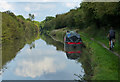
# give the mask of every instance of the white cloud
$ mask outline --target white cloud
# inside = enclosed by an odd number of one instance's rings
[[[18,76],[29,77],[34,78],[38,76],[42,76],[43,74],[54,73],[58,70],[64,69],[65,65],[64,63],[60,63],[60,65],[55,64],[54,62],[57,62],[52,58],[44,58],[41,62],[40,60],[38,61],[33,61],[35,62],[31,61],[25,60],[18,62],[18,64],[16,65],[18,65],[15,71],[15,72]]]
[[[17,3],[13,2],[4,2],[6,1],[2,2],[1,1],[0,6],[0,11],[4,11],[9,10],[16,14],[17,15],[22,15],[26,18],[28,18],[28,14],[30,13],[35,15],[35,19],[36,21],[40,21],[44,20],[46,16],[55,16],[56,14],[60,14],[68,12],[69,10],[73,8],[78,7],[78,5],[81,3],[74,3],[70,2],[64,3],[50,2],[43,2],[45,3],[41,2],[33,2],[35,3],[29,2],[15,2]],[[5,6],[3,5],[6,4],[8,5]],[[47,1],[49,0],[44,0]],[[3,3],[4,3],[5,4],[1,4]],[[37,0],[33,0],[35,1]]]
[[[11,5],[7,2],[6,1],[2,1],[1,3],[0,1],[0,11],[13,10],[14,9],[12,5]]]
[[[79,7],[79,4],[81,3],[66,3],[66,6],[70,8]]]
[[[24,8],[25,11],[28,12],[32,12],[30,13],[37,11],[45,11],[45,9],[49,9],[47,10],[52,9],[56,7],[55,3],[53,6],[53,4],[41,3],[34,3],[30,4],[28,3]]]
[[[25,9],[26,12],[30,12],[31,11],[30,7],[26,6]]]
[[[4,1],[11,2],[81,2],[83,0],[6,0]],[[1,1],[3,0],[0,0]]]
[[[36,48],[30,49],[29,50],[29,46],[30,45],[26,46],[25,50],[24,48],[20,51],[22,52],[17,55],[22,57],[18,60],[17,59],[16,65],[17,65],[15,69],[14,68],[15,72],[15,73],[17,76],[28,77],[34,78],[42,76],[46,74],[49,74],[54,73],[58,71],[62,70],[66,67],[66,63],[64,63],[63,59],[61,59],[57,58],[57,55],[59,55],[63,53],[63,52],[58,53],[58,51],[55,51],[55,48],[47,45],[42,45],[40,44],[45,44],[41,42],[41,43],[36,44]],[[42,46],[39,46],[40,45]]]
[[[32,13],[36,16],[34,17],[38,16],[38,13]]]
[[[4,1],[11,2],[77,2],[81,3],[82,1],[85,2],[119,2],[120,0],[0,0],[0,2]]]

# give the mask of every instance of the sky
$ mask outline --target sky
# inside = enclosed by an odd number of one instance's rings
[[[26,18],[30,17],[28,16],[29,14],[30,13],[35,15],[35,19],[36,21],[40,21],[44,20],[46,16],[55,16],[57,14],[62,14],[67,12],[71,9],[74,9],[75,7],[79,7],[81,2],[81,0],[16,0],[18,1],[14,0],[0,0],[0,11],[3,11],[1,12],[9,10],[11,11],[16,15],[22,15]]]
[[[93,3],[93,1],[98,2],[115,2],[120,1],[120,0],[0,0],[0,11],[3,11],[1,12],[9,10],[13,12],[16,15],[22,15],[26,18],[30,17],[27,15],[30,13],[35,15],[35,20],[37,21],[41,21],[45,19],[47,15],[48,16],[55,16],[57,14],[62,14],[67,12],[71,9],[74,9],[75,7],[79,7],[81,2],[85,1],[90,2],[92,1]]]

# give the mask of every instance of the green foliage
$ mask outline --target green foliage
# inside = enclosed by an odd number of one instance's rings
[[[94,72],[93,77],[92,75],[92,80],[118,80],[118,68],[119,64],[118,66],[119,62],[118,57],[113,54],[106,49],[105,49],[100,45],[96,42],[95,41],[91,41],[87,36],[86,38],[86,34],[82,32],[81,34],[82,38],[86,44],[86,46],[90,48],[92,52],[90,53],[92,53],[91,58],[91,62],[92,60],[91,64],[93,68]]]
[[[52,45],[55,46],[58,51],[64,51],[64,46],[63,42],[60,42],[55,40],[50,36],[41,35],[40,37],[44,40],[45,40],[48,45]]]
[[[45,20],[45,21],[49,21],[53,19],[55,17],[49,16],[47,16]]]
[[[76,28],[81,30],[85,30],[84,32],[90,35],[95,38],[98,37],[100,41],[104,42],[105,44],[107,45],[107,43],[105,43],[105,42],[108,42],[106,39],[107,34],[111,26],[112,26],[115,31],[118,32],[120,31],[120,22],[119,24],[120,18],[120,2],[114,3],[116,2],[99,2],[101,3],[97,2],[98,3],[94,2],[82,2],[80,5],[80,7],[75,9],[72,9],[68,12],[63,14],[59,14],[53,19],[49,21],[44,21],[43,26],[42,24],[42,28],[46,31],[47,29],[47,31],[51,31],[55,29],[59,29],[69,27],[69,29],[76,29]],[[117,32],[116,37],[116,44],[115,51],[119,53],[120,53],[118,49],[119,48],[118,43],[119,37]],[[103,40],[105,41],[102,41]]]
[[[47,29],[45,30],[50,30],[62,28],[66,27],[73,28],[85,29],[89,27],[94,28],[91,26],[93,26],[98,29],[102,29],[103,27],[108,28],[113,25],[114,29],[119,29],[120,23],[119,24],[120,12],[120,2],[116,3],[108,2],[103,2],[99,3],[93,2],[82,2],[80,5],[80,7],[75,9],[72,9],[67,13],[55,15],[57,16],[55,18],[51,17],[46,17],[45,21],[46,20],[48,20],[44,22],[44,24],[43,28]]]
[[[57,15],[56,16],[54,19],[47,21],[43,21],[41,26],[44,31],[51,31],[50,34],[51,35],[56,35],[54,36],[57,40],[62,41],[63,41],[63,37],[61,40],[60,38],[64,36],[60,34],[64,32],[64,31],[59,30],[59,29],[68,27],[70,29],[74,29],[78,28],[80,30],[84,31],[82,38],[88,48],[90,48],[92,55],[90,55],[91,61],[91,65],[93,69],[92,81],[93,80],[118,80],[118,70],[119,64],[118,66],[119,61],[117,57],[118,56],[116,56],[104,48],[96,42],[94,41],[92,41],[88,38],[92,37],[108,46],[108,41],[106,37],[108,31],[111,26],[117,31],[116,40],[116,44],[114,50],[118,53],[120,53],[119,50],[120,46],[119,45],[120,37],[119,39],[120,34],[118,34],[120,30],[119,25],[120,27],[120,22],[119,24],[120,18],[120,2],[115,3],[113,2],[92,2],[82,2],[79,8],[73,9],[66,13]],[[83,36],[87,34],[90,35],[87,37]]]
[[[31,21],[31,19],[29,18],[25,19],[28,21]]]
[[[85,80],[91,80],[89,79],[94,80],[118,80],[118,72],[119,62],[118,57],[113,54],[106,49],[104,48],[99,44],[95,41],[90,40],[90,36],[91,38],[90,34],[88,35],[85,31],[83,32],[79,31],[80,34],[82,39],[84,42],[87,48],[86,50],[88,51],[83,51],[81,59],[78,60],[78,62],[82,62],[82,65],[84,69],[86,74],[88,75],[86,76],[85,74]],[[65,28],[61,29],[59,29],[51,31],[50,34],[56,41],[63,42],[63,38],[66,31],[66,30],[70,30],[68,27],[67,29]],[[96,36],[100,36],[99,34]],[[90,29],[89,29],[89,30],[93,31]],[[102,38],[104,37],[99,37]]]
[[[63,28],[64,29],[59,29],[51,31],[49,35],[51,36],[58,41],[64,43],[64,37],[67,30]]]
[[[22,15],[18,15],[17,17],[23,19],[21,20],[25,20],[25,19]]]
[[[36,32],[37,34],[37,32],[39,29],[39,27],[32,22],[26,21],[23,16],[20,15],[16,17],[17,16],[14,17],[7,13],[2,13],[2,40],[3,42],[10,39],[18,39],[22,37],[29,37],[30,39],[30,36],[34,35]]]
[[[40,22],[36,21],[33,21],[36,26],[39,27],[40,26]]]
[[[15,18],[16,18],[15,14],[12,12],[8,10],[9,11],[2,12],[5,13]]]
[[[9,13],[2,13],[2,65],[4,65],[9,61],[15,57],[18,51],[19,51],[23,48],[25,44],[30,44],[37,38],[38,38],[39,31],[38,22],[34,22],[25,20],[23,16],[22,15],[16,16],[11,15],[11,11],[9,15]]]
[[[29,18],[31,21],[34,20],[35,17],[34,14],[29,14]]]

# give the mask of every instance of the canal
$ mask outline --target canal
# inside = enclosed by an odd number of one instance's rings
[[[83,67],[81,63],[81,62],[78,61],[79,58],[74,59],[72,58],[68,58],[68,57],[64,50],[64,44],[60,42],[53,40],[51,37],[47,36],[43,36],[36,40],[35,40],[28,44],[29,43],[21,43],[20,40],[15,42],[18,42],[16,43],[11,43],[11,46],[8,46],[9,43],[5,44],[3,44],[3,50],[2,48],[3,54],[3,64],[1,69],[2,71],[2,75],[1,73],[0,77],[2,77],[2,80],[79,80],[81,79],[79,76],[83,77],[85,74],[84,68]],[[20,46],[22,47],[20,47],[17,49],[18,46]],[[82,54],[76,53],[80,55]],[[23,41],[22,39],[21,41]],[[20,42],[20,44],[18,43]],[[23,46],[21,45],[25,45]]]

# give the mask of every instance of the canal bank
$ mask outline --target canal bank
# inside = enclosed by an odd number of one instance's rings
[[[86,37],[85,35],[87,35],[83,32],[81,32],[79,31],[80,34],[82,39],[83,39],[84,42],[90,54],[91,53],[91,55],[89,55],[89,57],[91,61],[91,66],[93,70],[93,73],[91,77],[91,80],[118,80],[118,73],[119,61],[118,57],[114,55],[114,54],[110,52],[106,49],[101,46],[101,45],[96,42],[91,40],[90,37]],[[62,38],[64,34],[66,31],[66,29],[64,28],[62,29],[54,30],[48,33],[51,35],[51,36],[55,38],[55,37],[56,36],[57,37],[56,40],[60,35]],[[63,41],[63,38],[62,39],[58,39],[58,40]],[[54,37],[53,35],[54,35],[56,35]]]

